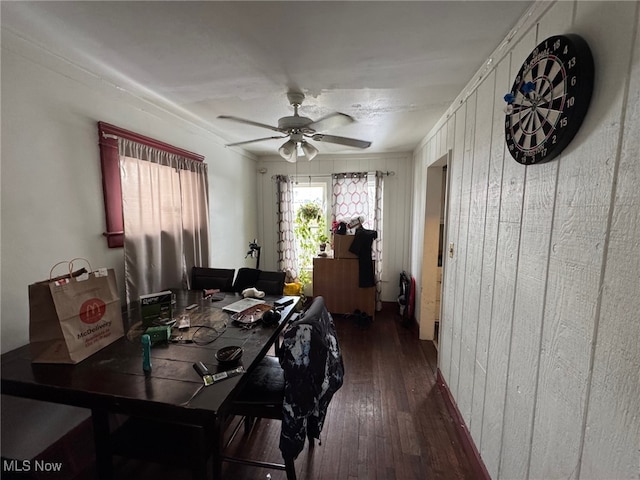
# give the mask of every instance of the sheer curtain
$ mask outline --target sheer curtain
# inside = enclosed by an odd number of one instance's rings
[[[298,264],[295,245],[294,222],[295,217],[293,193],[293,181],[289,176],[279,175],[276,178],[278,202],[278,269],[287,273],[287,282],[298,281]]]
[[[380,172],[353,172],[353,173],[333,174],[333,188],[332,215],[334,220],[348,223],[353,217],[364,216],[363,228],[377,231],[377,237],[372,246],[372,256],[375,261],[376,310],[380,310],[382,306],[381,297],[381,283],[383,260],[382,250],[383,242],[383,221],[382,214],[383,184],[384,174]]]
[[[127,304],[136,301],[140,295],[159,291],[169,288],[189,288],[189,273],[194,265],[209,266],[209,230],[207,165],[203,162],[188,159],[181,156],[120,138],[118,144],[120,163],[125,238],[124,242],[126,293]]]

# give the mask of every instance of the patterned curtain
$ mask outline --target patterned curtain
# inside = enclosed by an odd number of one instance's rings
[[[367,172],[360,172],[358,173],[333,174],[333,188],[332,215],[334,221],[349,223],[352,218],[361,216],[365,218],[364,228],[373,229],[370,221],[369,212],[369,204]]]
[[[287,273],[286,282],[295,282],[299,281],[298,274],[298,264],[295,245],[293,199],[293,181],[289,176],[279,175],[276,178],[278,202],[278,269]]]
[[[366,229],[377,231],[377,237],[372,246],[372,256],[375,261],[376,291],[376,307],[378,311],[382,308],[381,295],[381,281],[383,260],[382,255],[383,236],[382,227],[383,172],[357,172],[353,173],[333,174],[333,190],[332,213],[333,221],[349,223],[353,217],[363,217],[362,226]]]
[[[380,171],[368,173],[369,198],[373,199],[373,204],[370,208],[370,211],[373,215],[373,224],[372,229],[377,231],[377,239],[373,242],[372,251],[373,256],[376,260],[375,265],[376,287],[376,311],[382,310],[381,291],[382,285],[381,280],[382,276],[383,254],[382,246],[383,244],[383,184],[384,174]]]

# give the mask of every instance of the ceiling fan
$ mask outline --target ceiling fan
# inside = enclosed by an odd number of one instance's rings
[[[295,163],[301,156],[311,160],[317,155],[318,151],[307,139],[319,142],[331,143],[364,149],[370,146],[372,142],[350,138],[319,133],[324,130],[347,125],[355,121],[351,116],[338,112],[331,113],[315,121],[299,115],[298,110],[305,97],[303,93],[291,91],[286,94],[289,102],[294,109],[294,116],[286,116],[279,119],[277,127],[233,116],[222,115],[217,118],[269,129],[278,132],[283,135],[262,138],[228,144],[225,146],[237,146],[271,139],[290,138],[278,150],[279,154],[287,161]]]

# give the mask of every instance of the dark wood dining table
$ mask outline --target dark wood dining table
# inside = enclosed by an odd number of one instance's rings
[[[155,344],[151,349],[151,371],[143,371],[143,353],[140,339],[143,332],[138,305],[130,305],[122,310],[126,335],[78,364],[32,364],[28,344],[1,355],[1,389],[4,394],[91,409],[96,451],[96,461],[100,479],[111,479],[113,474],[109,437],[111,433],[110,418],[113,413],[192,426],[201,432],[197,444],[192,446],[204,457],[212,455],[214,479],[219,472],[221,461],[221,434],[224,408],[242,386],[247,375],[270,349],[286,324],[298,309],[299,297],[268,296],[263,299],[271,305],[280,298],[293,301],[282,310],[280,322],[269,327],[261,322],[248,326],[232,321],[231,315],[222,308],[242,298],[236,293],[226,293],[223,300],[216,301],[204,297],[201,291],[175,291],[174,319],[188,314],[191,326],[185,331],[173,331],[173,341]],[[203,362],[212,374],[240,366],[244,366],[245,373],[205,386],[201,377],[192,366],[197,362]],[[242,356],[235,365],[218,364],[215,354],[219,349],[230,345],[242,346]],[[196,304],[196,308],[187,311],[185,307]]]

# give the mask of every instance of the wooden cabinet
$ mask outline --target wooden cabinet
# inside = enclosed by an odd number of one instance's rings
[[[375,287],[363,288],[358,287],[358,258],[342,258],[316,257],[313,261],[313,296],[323,296],[328,309],[331,313],[340,314],[353,313],[356,309],[375,317],[375,299],[376,291]]]

